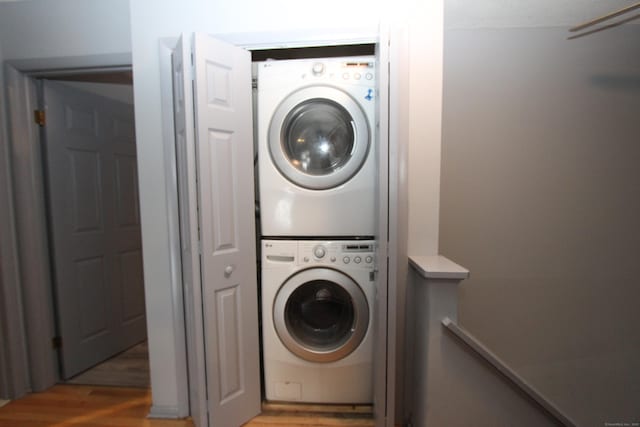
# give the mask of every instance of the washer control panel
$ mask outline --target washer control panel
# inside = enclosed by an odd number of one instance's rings
[[[331,266],[368,269],[372,270],[375,265],[376,242],[372,240],[354,241],[313,241],[307,240],[303,241],[283,240],[262,240],[262,257],[264,265],[277,265],[288,264],[304,266],[326,265]]]
[[[349,266],[353,268],[373,268],[375,261],[375,250],[376,246],[375,241],[298,241],[298,265],[316,265],[321,264],[326,265],[345,266]]]

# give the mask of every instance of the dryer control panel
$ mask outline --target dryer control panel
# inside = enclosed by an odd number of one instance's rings
[[[353,60],[338,60],[340,61],[321,60],[310,63],[310,76],[317,78],[324,78],[330,81],[337,82],[341,81],[346,82],[356,83],[360,81],[371,82],[375,80],[374,66],[374,62],[363,58],[359,60],[356,58]],[[304,79],[307,75],[304,73],[300,76]]]
[[[270,81],[291,82],[298,82],[306,84],[320,84],[374,87],[377,79],[375,57],[371,56],[356,56],[354,57],[339,57],[284,60],[269,60],[259,63],[259,78],[257,84],[261,86],[261,79],[268,73]]]

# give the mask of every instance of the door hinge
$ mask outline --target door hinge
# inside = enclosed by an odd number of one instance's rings
[[[34,119],[35,123],[42,127],[45,126],[46,119],[44,110],[34,110]]]
[[[54,349],[58,349],[62,348],[63,344],[63,342],[62,337],[58,336],[56,336],[52,338],[52,346]]]

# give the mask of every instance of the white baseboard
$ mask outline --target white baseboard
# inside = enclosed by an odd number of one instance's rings
[[[177,406],[164,406],[152,405],[152,406],[148,415],[147,418],[154,419],[175,419],[182,418],[179,414],[179,410]]]
[[[9,400],[1,400],[0,398],[0,407],[2,407],[11,401]]]

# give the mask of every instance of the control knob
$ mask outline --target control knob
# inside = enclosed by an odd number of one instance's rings
[[[318,76],[322,74],[323,74],[325,68],[324,64],[320,62],[315,62],[312,67],[312,71],[313,75]]]
[[[322,246],[319,245],[314,248],[313,251],[314,256],[318,259],[322,259],[326,254],[326,249]]]

